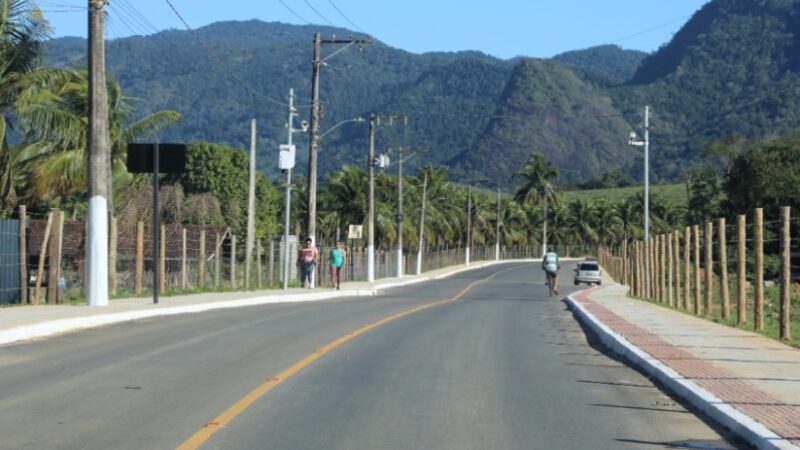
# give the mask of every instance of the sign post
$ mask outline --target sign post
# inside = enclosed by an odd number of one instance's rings
[[[140,144],[132,143],[128,144],[127,165],[129,173],[151,173],[153,190],[153,211],[152,215],[153,239],[153,303],[157,304],[159,300],[160,276],[160,265],[159,252],[161,236],[160,237],[159,173],[178,174],[185,172],[186,158],[186,146],[182,144]]]

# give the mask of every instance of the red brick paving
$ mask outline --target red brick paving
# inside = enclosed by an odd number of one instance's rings
[[[591,299],[584,292],[572,296],[600,321],[634,345],[696,384],[719,398],[723,401],[795,445],[800,446],[800,412],[792,405],[787,404],[770,396],[752,384],[737,378],[735,374],[717,366],[671,344],[660,337],[628,321]]]

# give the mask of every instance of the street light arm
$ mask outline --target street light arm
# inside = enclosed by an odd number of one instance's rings
[[[336,124],[327,130],[323,133],[319,135],[319,138],[321,138],[328,134],[337,128],[345,124],[345,123],[358,122],[365,122],[365,119],[361,117],[357,117],[357,118],[350,119],[342,121]]]

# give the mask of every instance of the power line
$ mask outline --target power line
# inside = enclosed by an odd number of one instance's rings
[[[278,0],[278,2],[282,4],[285,8],[301,21],[308,25],[312,24],[307,20],[301,16],[284,2],[283,0]]]
[[[239,82],[244,87],[259,97],[273,104],[284,107],[289,107],[288,103],[277,100],[263,93],[254,87],[249,83],[240,77],[213,52],[199,36],[189,25],[170,0],[165,0],[165,1],[173,12],[187,29],[195,40],[207,53],[212,60],[225,71],[235,80]],[[282,3],[284,1],[278,0]]]
[[[325,16],[319,11],[307,0],[303,0],[305,4],[321,18],[327,23],[331,26],[335,27],[337,25],[335,25]]]
[[[345,15],[342,11],[333,1],[334,0],[328,0],[328,1],[332,7],[336,10],[338,14],[342,17],[358,31],[359,31],[365,34],[370,34],[356,24]]]

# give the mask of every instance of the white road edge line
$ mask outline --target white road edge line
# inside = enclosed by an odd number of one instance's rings
[[[717,422],[743,438],[759,449],[800,450],[800,448],[787,441],[758,422],[729,405],[713,394],[680,375],[612,330],[588,311],[569,294],[566,300],[577,316],[595,332],[606,347],[628,360],[665,384],[672,392],[688,401]]]

